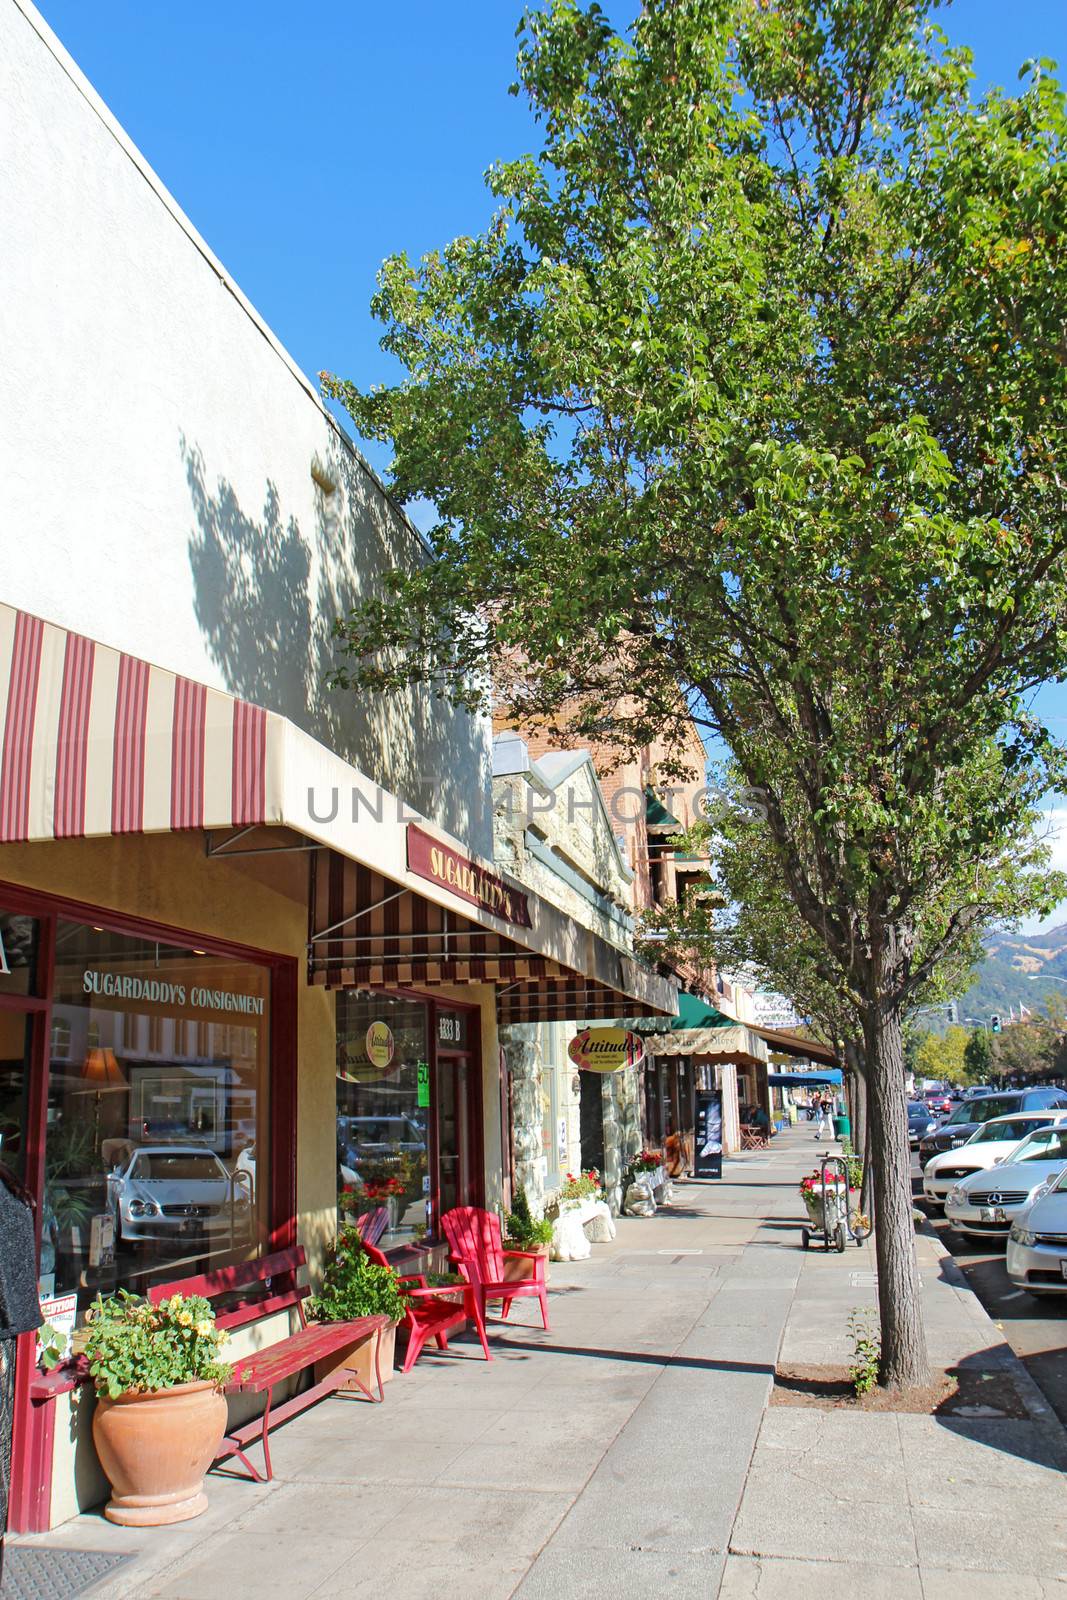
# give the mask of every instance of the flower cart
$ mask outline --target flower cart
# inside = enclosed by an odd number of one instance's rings
[[[806,1207],[810,1225],[802,1229],[802,1246],[806,1250],[817,1235],[821,1235],[823,1248],[843,1253],[851,1237],[859,1247],[871,1231],[870,1220],[859,1210],[860,1192],[850,1181],[849,1159],[845,1156],[823,1155],[818,1168],[801,1181],[800,1193]]]

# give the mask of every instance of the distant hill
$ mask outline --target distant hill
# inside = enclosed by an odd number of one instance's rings
[[[986,958],[976,970],[974,981],[959,1002],[961,1018],[987,1023],[994,1013],[1000,1013],[1006,1021],[1012,1007],[1017,1013],[1020,1004],[1032,1010],[1043,1009],[1049,996],[1057,993],[1067,1003],[1067,982],[1055,982],[1056,977],[1067,980],[1067,923],[1037,935],[1001,934],[991,936],[986,943]]]

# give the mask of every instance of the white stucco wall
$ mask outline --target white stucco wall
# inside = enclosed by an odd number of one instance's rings
[[[385,567],[418,559],[419,539],[326,414],[316,395],[27,0],[0,1],[0,599],[285,715],[486,854],[491,852],[488,728],[413,693],[372,701],[325,691],[322,677],[334,658],[329,626]],[[328,495],[312,477],[313,463],[338,487]]]

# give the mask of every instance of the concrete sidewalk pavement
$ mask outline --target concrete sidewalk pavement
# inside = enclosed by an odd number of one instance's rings
[[[274,1435],[275,1481],[262,1487],[215,1473],[209,1480],[210,1511],[198,1521],[170,1530],[123,1530],[87,1515],[29,1544],[124,1553],[132,1558],[91,1590],[94,1596],[205,1600],[394,1593],[403,1600],[454,1592],[475,1600],[603,1595],[636,1600],[662,1593],[705,1600],[808,1600],[834,1583],[863,1598],[966,1596],[1067,1597],[1067,1552],[1063,1536],[1064,1434],[935,1239],[921,1237],[923,1291],[934,1362],[1008,1371],[1032,1406],[1028,1420],[863,1414],[768,1407],[776,1359],[815,1364],[848,1361],[847,1311],[876,1302],[873,1251],[850,1249],[844,1257],[800,1250],[797,1181],[816,1153],[809,1131],[784,1134],[769,1151],[726,1162],[723,1182],[679,1185],[674,1206],[650,1219],[624,1219],[613,1244],[596,1246],[589,1262],[552,1266],[551,1334],[526,1324],[492,1325],[494,1362],[485,1364],[476,1345],[463,1340],[446,1355],[426,1351],[411,1374],[390,1384],[382,1407],[340,1398],[320,1405]]]

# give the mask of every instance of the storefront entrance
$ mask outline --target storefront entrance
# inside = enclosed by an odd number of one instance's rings
[[[456,1206],[484,1202],[480,1025],[479,1010],[410,995],[366,994],[343,990],[338,996],[337,1127],[339,1210],[350,1217],[384,1206],[390,1218],[380,1245],[388,1250],[438,1236],[441,1215]]]

